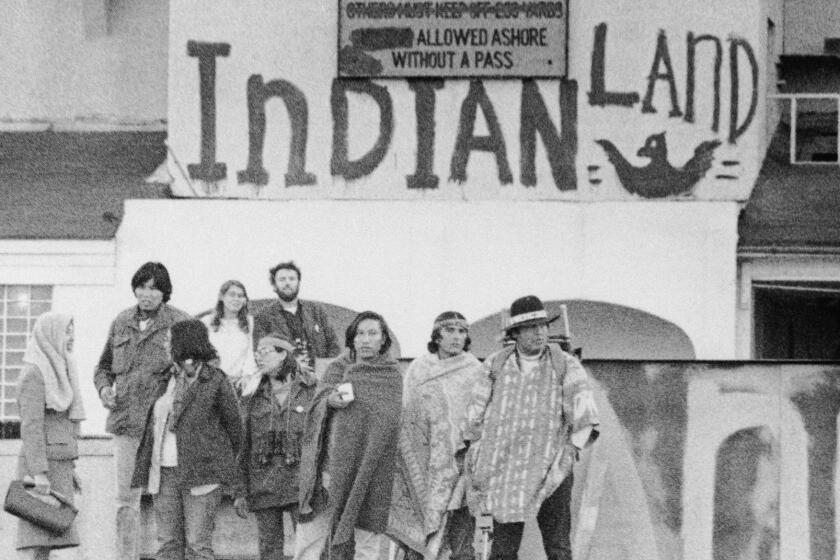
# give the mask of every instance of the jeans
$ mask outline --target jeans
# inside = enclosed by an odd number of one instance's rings
[[[124,435],[114,435],[113,440],[113,449],[116,466],[116,498],[117,502],[116,525],[116,560],[138,560],[140,553],[139,539],[140,527],[140,504],[142,488],[131,488],[131,482],[135,465],[135,458],[140,442],[140,438]]]
[[[554,493],[541,504],[537,517],[537,521],[542,537],[547,560],[572,560],[570,536],[571,526],[571,496],[573,484],[573,476],[571,472]],[[490,560],[517,560],[524,527],[524,522],[499,523],[494,520],[493,527],[493,538],[490,555]]]
[[[475,536],[475,519],[470,513],[468,507],[464,507],[459,509],[451,511],[445,529],[444,541],[450,548],[450,560],[475,560],[475,552],[473,544]],[[423,560],[423,554],[412,549],[406,549],[405,560]]]
[[[267,508],[254,511],[257,520],[259,560],[284,560],[284,523],[283,516],[286,511],[290,512],[294,523],[296,519],[296,506],[289,506],[285,507],[279,507]]]
[[[190,489],[181,487],[177,481],[177,468],[162,467],[160,489],[154,500],[156,516],[158,545],[157,560],[193,560],[202,559],[213,560],[212,538],[215,524],[215,515],[222,496],[221,488],[217,488],[206,494],[195,496],[190,493]]]

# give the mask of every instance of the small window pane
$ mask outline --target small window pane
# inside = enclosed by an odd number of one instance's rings
[[[47,286],[40,285],[36,286],[31,286],[31,297],[33,300],[46,301],[51,301],[52,297],[52,286]]]
[[[10,351],[6,353],[6,366],[21,366],[23,363],[23,359],[24,353],[18,351],[16,352]]]
[[[31,310],[32,315],[36,317],[41,314],[49,311],[52,306],[49,301],[38,301],[30,304]]]
[[[12,300],[29,299],[30,295],[30,290],[29,286],[14,285],[7,287],[7,293],[6,300]]]
[[[30,313],[30,305],[28,299],[23,301],[10,301],[8,304],[8,308],[7,317],[27,317]]]
[[[6,350],[17,349],[25,349],[27,337],[25,336],[6,336]]]
[[[6,319],[6,332],[15,334],[20,333],[29,333],[29,322],[25,319]]]
[[[17,385],[3,385],[3,398],[10,401],[16,399],[17,395]]]
[[[21,370],[18,368],[6,368],[3,374],[4,382],[11,384],[17,383],[18,378]]]
[[[34,316],[38,316],[46,312],[50,311],[51,307],[51,302],[34,302],[30,304],[31,310],[31,314]]]
[[[19,418],[19,413],[18,406],[17,402],[10,402],[4,404],[3,409],[4,416],[8,418]]]

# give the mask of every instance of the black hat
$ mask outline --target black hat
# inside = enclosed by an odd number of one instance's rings
[[[505,330],[507,334],[512,329],[527,326],[543,324],[548,324],[550,321],[542,301],[537,297],[533,295],[528,295],[515,300],[510,307],[510,317]]]

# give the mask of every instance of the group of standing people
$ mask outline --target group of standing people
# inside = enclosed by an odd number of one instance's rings
[[[117,500],[117,559],[139,559],[140,496],[144,492],[154,495],[159,559],[213,558],[212,540],[215,513],[225,493],[233,497],[236,513],[256,516],[260,559],[283,559],[284,513],[295,523],[295,560],[376,558],[393,538],[405,559],[474,558],[475,515],[493,515],[492,560],[516,559],[525,518],[536,514],[549,560],[570,560],[570,506],[572,466],[579,452],[598,436],[597,412],[588,379],[579,361],[548,340],[548,316],[541,301],[533,295],[514,301],[506,333],[513,343],[481,362],[470,353],[469,325],[464,315],[450,310],[436,317],[427,353],[413,361],[404,375],[389,351],[394,338],[383,316],[368,310],[357,315],[345,332],[343,350],[322,306],[298,298],[302,272],[292,261],[270,268],[269,280],[279,299],[252,317],[244,284],[233,280],[222,285],[214,312],[199,321],[168,304],[173,289],[165,266],[150,261],[139,268],[130,282],[138,304],[120,313],[112,324],[93,379],[103,405],[109,410],[106,428],[114,436]],[[72,491],[75,438],[67,437],[67,453],[55,459],[28,442],[24,405],[33,371],[45,370],[47,393],[57,386],[74,396],[57,404],[37,393],[41,416],[58,415],[74,434],[83,415],[72,358],[72,319],[45,314],[35,325],[56,323],[54,341],[60,367],[49,369],[33,357],[21,380],[22,451],[21,474],[32,476],[38,492],[52,484]],[[58,541],[19,540],[18,545],[46,557],[51,547],[76,545],[79,540],[72,529]],[[332,358],[321,380],[315,374],[315,359]],[[44,441],[43,429],[29,438]]]

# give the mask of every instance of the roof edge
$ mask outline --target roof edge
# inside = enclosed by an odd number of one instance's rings
[[[825,256],[840,256],[840,246],[783,246],[764,245],[760,246],[742,246],[737,248],[737,258],[758,258],[774,256],[812,256],[816,255]]]

